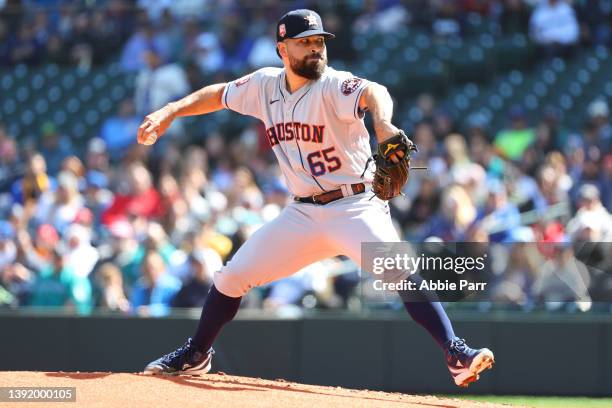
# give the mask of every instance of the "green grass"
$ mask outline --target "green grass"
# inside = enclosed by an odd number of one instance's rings
[[[599,398],[577,397],[546,397],[524,396],[503,396],[485,395],[481,396],[463,395],[454,397],[477,401],[530,407],[537,408],[549,408],[553,407],[568,408],[612,408],[612,398]]]

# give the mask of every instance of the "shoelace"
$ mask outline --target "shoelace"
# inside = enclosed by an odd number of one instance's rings
[[[191,345],[191,341],[189,339],[185,344],[180,347],[167,355],[167,360],[171,360],[177,357],[181,354],[185,353],[189,349]]]
[[[457,338],[451,340],[449,346],[447,347],[448,353],[452,356],[454,356],[460,353],[462,353],[466,350],[467,346],[464,339]]]

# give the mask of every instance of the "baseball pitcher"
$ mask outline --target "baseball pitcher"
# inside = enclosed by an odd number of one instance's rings
[[[155,143],[177,117],[206,114],[226,109],[257,118],[265,124],[265,136],[280,165],[293,199],[276,218],[255,232],[226,265],[214,274],[214,284],[208,295],[195,335],[176,350],[148,364],[144,371],[149,374],[204,374],[211,369],[213,342],[224,325],[235,317],[243,296],[252,288],[283,278],[316,261],[338,255],[346,255],[361,265],[361,242],[398,242],[399,238],[389,213],[388,200],[401,193],[401,188],[408,181],[410,153],[417,149],[403,132],[391,123],[393,103],[386,87],[342,71],[337,71],[327,65],[326,41],[335,37],[324,29],[320,16],[314,11],[302,9],[289,12],[281,18],[276,27],[277,51],[284,68],[264,68],[231,82],[211,85],[146,116],[138,131],[138,142],[147,145]],[[455,335],[451,324],[441,304],[424,297],[424,301],[403,303],[409,314],[432,335],[444,352],[449,370],[456,384],[464,387],[478,379],[481,372],[493,366],[494,356],[488,348],[473,349]],[[363,121],[366,110],[371,115],[378,144],[374,162],[370,164],[370,137]]]

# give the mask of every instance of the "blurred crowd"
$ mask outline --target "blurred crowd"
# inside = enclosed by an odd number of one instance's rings
[[[124,100],[88,142],[83,155],[76,155],[74,141],[51,121],[43,125],[36,143],[22,143],[0,123],[0,306],[61,306],[85,314],[96,308],[147,316],[162,316],[172,307],[201,307],[211,283],[212,273],[223,265],[256,229],[276,216],[291,198],[258,123],[252,122],[235,134],[216,130],[195,141],[185,121],[177,121],[154,148],[135,145],[135,131],[145,114],[207,83],[235,78],[240,73],[260,66],[281,64],[275,52],[273,32],[276,20],[285,10],[299,6],[320,10],[327,29],[338,34],[338,39],[329,43],[330,65],[336,60],[349,62],[357,58],[350,42],[355,32],[392,31],[405,24],[423,28],[439,38],[464,35],[474,14],[489,18],[502,33],[526,32],[550,54],[565,56],[578,44],[610,44],[612,5],[609,1],[480,1],[261,1],[256,8],[238,0],[123,1],[119,0],[74,2],[0,0],[0,65],[57,63],[81,67],[117,60],[125,73],[136,73],[135,95]],[[420,148],[412,163],[429,169],[414,172],[403,196],[392,201],[392,216],[405,240],[424,240],[488,242],[500,245],[492,296],[498,301],[524,309],[543,302],[551,308],[587,310],[592,301],[611,301],[612,181],[612,131],[609,107],[604,99],[592,101],[581,129],[565,129],[561,112],[550,106],[537,122],[530,122],[523,106],[512,106],[504,129],[492,129],[480,116],[469,117],[465,127],[431,95],[420,95],[415,106],[419,113],[412,137]],[[346,308],[359,307],[359,268],[344,257],[320,261],[291,277],[252,291],[244,300],[244,307],[289,307]],[[552,250],[533,249],[529,242],[547,242]]]
[[[528,122],[525,110],[520,106],[512,106],[508,112],[507,127],[492,130],[478,115],[468,118],[466,129],[458,129],[452,116],[442,108],[436,109],[431,95],[422,95],[417,104],[424,118],[416,127],[412,138],[420,148],[412,163],[428,167],[426,172],[413,171],[405,192],[407,198],[392,201],[392,213],[406,240],[419,241],[435,239],[445,242],[486,242],[495,248],[494,287],[493,299],[519,307],[547,304],[551,308],[565,307],[564,302],[610,302],[612,293],[612,130],[608,105],[603,99],[591,102],[582,129],[568,129],[564,127],[561,113],[552,107],[545,108],[545,114],[534,123]],[[522,245],[536,242],[543,246]]]
[[[0,65],[57,63],[87,67],[114,59],[119,51],[123,70],[134,72],[146,66],[142,53],[154,50],[163,62],[179,62],[186,67],[196,82],[209,81],[257,67],[280,64],[275,51],[274,34],[275,23],[285,11],[296,8],[311,8],[319,11],[328,30],[338,34],[336,41],[328,43],[330,57],[351,62],[356,56],[351,45],[352,35],[370,32],[393,32],[406,25],[426,30],[437,39],[466,36],[477,21],[491,22],[483,29],[494,34],[529,33],[532,39],[550,53],[565,51],[578,44],[610,45],[612,38],[612,2],[608,0],[346,0],[339,1],[299,0],[286,1],[266,0],[256,3],[241,0],[0,0]]]

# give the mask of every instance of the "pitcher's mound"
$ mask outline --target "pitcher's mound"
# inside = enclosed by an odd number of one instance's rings
[[[432,396],[420,396],[364,390],[358,390],[333,387],[307,385],[279,380],[274,381],[244,377],[231,376],[220,373],[196,377],[147,376],[140,374],[123,373],[13,372],[0,372],[0,387],[76,387],[76,404],[68,404],[72,407],[174,407],[178,408],[203,407],[211,408],[256,407],[302,407],[306,408],[319,407],[403,407],[426,408],[507,407],[507,405],[488,404],[448,398],[440,398]],[[49,403],[37,403],[30,406],[53,406]],[[19,407],[30,405],[20,403]]]

